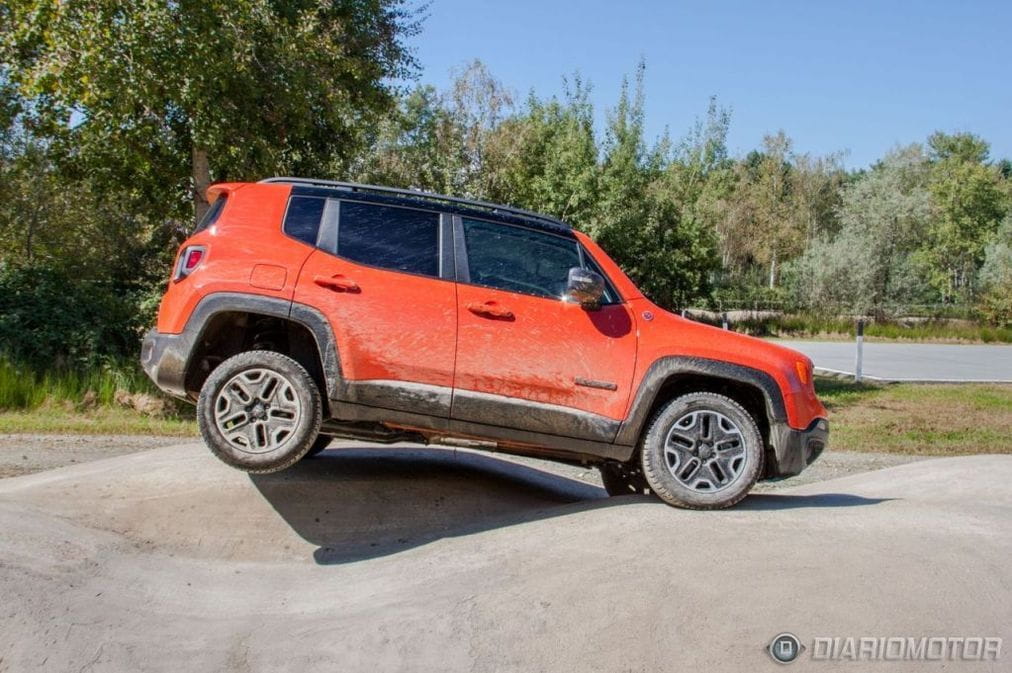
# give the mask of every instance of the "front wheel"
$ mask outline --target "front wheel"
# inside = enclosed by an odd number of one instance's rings
[[[211,373],[201,390],[197,407],[197,420],[203,439],[215,455],[230,466],[252,473],[264,473],[282,470],[297,462],[315,446],[322,420],[322,403],[318,387],[306,370],[296,360],[272,351],[257,350],[240,353],[225,360]]]
[[[311,458],[319,454],[329,446],[333,440],[332,436],[320,434],[313,443],[307,453],[303,457],[303,459]]]
[[[652,491],[668,504],[691,509],[718,509],[736,504],[748,493],[762,472],[764,449],[762,438],[754,419],[740,404],[723,395],[701,392],[682,396],[671,401],[655,414],[644,437],[641,449],[641,459],[644,475]]]

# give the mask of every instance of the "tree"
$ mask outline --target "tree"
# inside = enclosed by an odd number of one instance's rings
[[[489,199],[514,204],[553,215],[579,226],[584,226],[592,222],[598,206],[598,149],[593,126],[593,109],[588,97],[589,90],[577,75],[571,82],[566,79],[564,100],[552,99],[544,102],[531,94],[523,112],[508,119],[495,130],[490,145],[490,160],[498,176],[490,185]]]
[[[681,148],[684,165],[672,160],[670,141],[665,137],[649,151],[643,138],[643,81],[645,69],[642,61],[637,69],[635,93],[630,97],[627,82],[623,86],[618,105],[610,115],[600,179],[600,203],[591,230],[602,245],[653,300],[668,308],[685,305],[708,294],[712,275],[717,266],[714,237],[703,216],[702,196],[709,164],[719,163],[723,138],[719,127],[709,136],[701,135]]]
[[[843,189],[839,214],[840,230],[834,234],[824,234],[814,241],[797,263],[794,290],[803,303],[813,307],[844,306],[861,312],[880,311],[887,304],[921,299],[929,291],[922,271],[913,255],[922,244],[934,212],[928,185],[931,167],[921,146],[913,145],[892,152],[872,170]]]
[[[986,319],[995,325],[1004,326],[1012,326],[1012,211],[1003,220],[991,243],[986,247],[985,260],[980,273],[980,281],[982,293],[979,309]]]
[[[928,138],[929,156],[934,161],[944,161],[952,159],[962,162],[983,164],[987,162],[990,151],[989,143],[970,133],[961,133],[949,134],[939,131],[934,133]]]
[[[643,135],[644,113],[644,87],[645,64],[641,61],[638,65],[635,78],[636,84],[634,95],[630,98],[628,79],[623,80],[617,107],[608,113],[608,124],[603,146],[603,162],[600,172],[601,200],[596,220],[592,225],[592,233],[601,237],[619,240],[633,232],[637,225],[644,190],[651,177]]]
[[[456,177],[453,191],[465,196],[487,198],[497,191],[498,174],[496,163],[489,160],[489,155],[494,151],[490,146],[496,139],[496,129],[512,114],[514,107],[513,94],[496,78],[480,60],[475,60],[456,75],[449,94],[449,113],[459,134],[460,172]]]
[[[793,152],[791,139],[782,131],[764,138],[762,150],[750,152],[744,159],[734,164],[734,190],[724,204],[722,221],[718,224],[721,243],[721,257],[732,282],[757,283],[758,270],[764,270],[766,287],[773,291],[779,283],[781,269],[808,248],[818,236],[836,231],[840,189],[845,177],[838,155],[819,157]]]
[[[33,102],[35,132],[51,139],[60,163],[130,196],[136,209],[161,217],[185,212],[185,202],[191,198],[198,218],[206,207],[204,191],[211,180],[256,178],[268,173],[326,173],[340,171],[360,147],[364,130],[394,102],[390,79],[412,75],[415,63],[402,40],[418,30],[417,14],[404,8],[404,0],[259,0],[155,2],[12,0],[4,4],[0,60],[24,96]]]
[[[615,108],[607,113],[608,121],[602,150],[603,160],[599,170],[599,201],[592,221],[588,223],[588,230],[634,280],[642,283],[651,272],[641,254],[647,211],[645,206],[646,186],[651,178],[645,161],[646,149],[643,137],[643,79],[646,65],[642,62],[637,66],[635,92],[630,99],[628,79],[623,79],[619,100]]]
[[[400,99],[395,109],[390,112],[376,128],[370,139],[368,148],[353,166],[352,171],[358,181],[407,188],[417,188],[440,193],[453,193],[458,176],[462,173],[462,141],[444,97],[430,85],[418,87]]]
[[[438,93],[431,87],[420,87],[401,100],[396,110],[380,124],[370,139],[369,149],[355,170],[360,179],[476,198],[488,199],[503,192],[503,161],[508,160],[511,146],[515,147],[520,140],[503,134],[503,129],[514,124],[512,95],[481,61],[476,60],[457,73],[448,91]]]
[[[711,98],[704,118],[698,120],[686,136],[674,146],[663,170],[647,187],[648,203],[658,231],[656,236],[665,243],[658,249],[657,268],[666,270],[658,275],[656,284],[663,283],[663,290],[659,296],[664,297],[673,305],[683,306],[708,296],[720,263],[718,255],[718,239],[723,210],[732,190],[733,172],[727,151],[726,140],[731,115],[727,109],[719,107],[715,98]]]
[[[987,142],[970,134],[948,135],[936,132],[930,139],[932,166],[930,188],[938,213],[927,233],[926,244],[919,255],[930,271],[932,282],[946,299],[961,298],[968,301],[975,292],[976,275],[984,261],[985,248],[1006,212],[1008,205],[999,168],[986,163],[989,150]]]

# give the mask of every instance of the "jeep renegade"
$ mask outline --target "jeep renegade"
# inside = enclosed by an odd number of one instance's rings
[[[208,189],[209,211],[178,253],[155,327],[144,338],[141,364],[164,392],[196,404],[200,431],[211,451],[228,465],[251,472],[276,472],[323,450],[333,437],[462,445],[598,467],[609,494],[652,493],[671,505],[704,509],[726,507],[742,499],[757,480],[796,475],[822,453],[828,438],[826,411],[815,395],[811,360],[790,349],[681,318],[651,303],[593,240],[556,219],[515,208],[409,190],[296,178],[273,178],[257,183],[217,184]]]

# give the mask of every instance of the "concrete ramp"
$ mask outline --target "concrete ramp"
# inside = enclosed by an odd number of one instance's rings
[[[283,472],[267,475],[247,475],[217,462],[202,444],[193,443],[0,481],[0,502],[12,500],[92,529],[116,533],[136,544],[189,557],[241,561],[280,560],[311,563],[329,554],[335,561],[380,555],[464,530],[477,530],[487,524],[501,525],[558,504],[606,499],[603,489],[476,453],[449,449],[372,447],[350,443],[338,451],[332,450]]]
[[[791,630],[805,641],[817,636],[1002,636],[1010,647],[1012,616],[1012,455],[932,460],[751,497],[733,511],[688,513],[639,497],[610,499],[594,486],[491,456],[442,449],[348,446],[279,474],[251,477],[219,464],[201,445],[188,444],[0,481],[0,670],[151,671],[514,671],[736,670],[775,666],[762,649],[776,633]],[[1000,663],[956,662],[945,670],[1008,670],[1009,654]],[[875,663],[876,670],[924,670],[920,662]]]

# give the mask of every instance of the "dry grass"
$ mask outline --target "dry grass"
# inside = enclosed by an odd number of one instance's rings
[[[889,452],[916,455],[962,455],[986,453],[1012,453],[1012,386],[975,384],[945,385],[902,384],[887,386],[859,385],[821,378],[817,383],[819,393],[830,412],[831,432],[830,444],[833,450]]]

